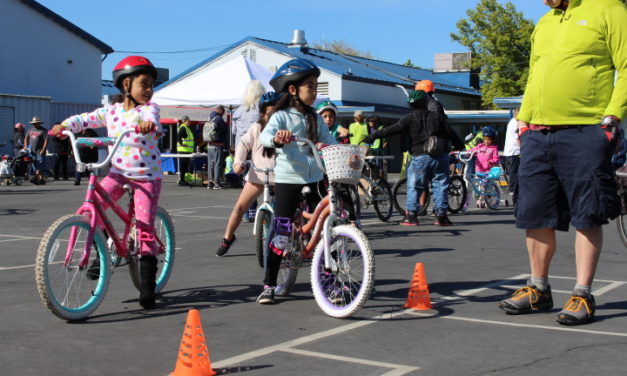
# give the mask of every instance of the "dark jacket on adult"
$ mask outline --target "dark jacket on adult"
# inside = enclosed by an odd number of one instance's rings
[[[84,147],[79,149],[79,155],[82,163],[94,163],[98,162],[99,158],[98,147]],[[98,137],[98,135],[92,128],[87,128],[76,136],[80,137]]]
[[[409,150],[413,156],[417,156],[425,154],[425,144],[429,136],[436,135],[450,142],[457,149],[463,149],[464,145],[462,141],[459,137],[448,124],[445,118],[435,111],[429,111],[421,109],[416,109],[406,115],[396,123],[373,133],[368,137],[379,138],[403,132],[409,143]],[[444,152],[450,152],[448,143]]]
[[[443,106],[439,100],[435,98],[433,94],[429,93],[428,92],[428,97],[429,97],[427,105],[427,110],[430,111],[437,112],[442,118],[447,119],[448,118],[444,111],[444,110]]]
[[[61,138],[53,137],[52,140],[53,146],[54,144],[55,152],[59,155],[67,155],[70,153],[71,149],[69,138],[59,139]]]
[[[212,111],[209,117],[210,120],[214,120],[216,127],[217,134],[216,141],[208,144],[218,146],[222,146],[223,148],[228,150],[229,146],[229,129],[227,125],[220,114],[216,111]]]

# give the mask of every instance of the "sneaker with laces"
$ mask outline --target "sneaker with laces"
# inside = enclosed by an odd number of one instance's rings
[[[583,295],[572,295],[565,305],[561,312],[558,315],[557,322],[563,325],[578,325],[588,323],[594,321],[595,305],[594,296],[582,294]]]
[[[507,314],[513,315],[529,313],[533,311],[545,311],[553,308],[553,301],[550,286],[544,291],[537,289],[533,284],[525,287],[517,289],[513,294],[511,298],[499,302],[498,306]]]
[[[216,256],[221,257],[225,255],[236,240],[236,236],[234,234],[232,238],[230,241],[224,238],[223,239],[216,253]]]
[[[435,225],[442,226],[452,226],[453,224],[450,220],[446,215],[441,215],[443,216],[436,216]]]
[[[273,287],[265,285],[264,289],[257,299],[256,301],[261,304],[274,304],[275,302],[275,287]]]
[[[212,189],[215,190],[223,190],[224,188],[224,186],[219,183],[215,182]]]
[[[418,226],[419,222],[417,218],[417,213],[412,211],[406,211],[405,217],[403,219],[400,223],[400,225],[409,226]]]

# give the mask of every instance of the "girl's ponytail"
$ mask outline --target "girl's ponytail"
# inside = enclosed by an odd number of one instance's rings
[[[306,119],[308,132],[308,137],[312,142],[316,143],[318,142],[317,119],[317,114],[314,108],[305,104],[298,96],[294,96],[287,93],[277,102],[275,107],[274,112],[291,107],[295,108],[300,112],[304,114]]]

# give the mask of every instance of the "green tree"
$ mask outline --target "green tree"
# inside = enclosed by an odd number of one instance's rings
[[[370,51],[362,51],[356,48],[349,45],[346,41],[342,40],[335,40],[331,41],[317,42],[319,41],[314,42],[314,48],[324,50],[330,51],[346,55],[362,57],[372,59],[374,59],[374,57]]]
[[[496,97],[522,95],[527,81],[530,52],[530,39],[534,26],[533,21],[525,19],[522,12],[518,12],[511,2],[501,4],[495,0],[480,0],[475,9],[465,11],[469,18],[459,20],[456,25],[459,33],[450,33],[452,40],[468,48],[472,53],[471,69],[480,69],[481,90],[483,98],[483,105],[487,108],[494,108],[492,101]]]

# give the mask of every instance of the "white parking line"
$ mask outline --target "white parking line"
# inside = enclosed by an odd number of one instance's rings
[[[30,264],[32,265],[25,265],[9,267],[0,267],[0,271],[7,270],[17,269],[30,268],[35,267],[35,264]]]
[[[227,218],[229,217],[223,216],[218,217],[214,216],[198,216],[183,214],[176,214],[171,213],[169,214],[173,217],[195,218],[208,219],[222,219],[222,220]]]
[[[609,291],[619,287],[626,283],[626,282],[615,281],[608,284],[608,285],[593,291],[593,295],[598,296],[600,296],[604,294]]]
[[[443,300],[450,301],[462,299],[464,297],[476,295],[481,292],[490,289],[494,287],[503,286],[503,284],[512,280],[516,280],[528,277],[528,274],[522,274],[503,280],[498,281],[487,284],[479,288],[467,290],[462,291],[458,293],[456,291],[455,296],[444,296],[439,299]]]
[[[507,279],[490,283],[479,288],[462,291],[458,293],[456,292],[454,296],[443,296],[438,299],[448,301],[460,300],[464,297],[476,295],[483,291],[498,287],[516,290],[522,286],[509,285],[504,283],[514,280],[529,278],[529,274],[521,274]],[[599,279],[595,279],[593,283],[609,283],[607,285],[592,291],[593,295],[600,296],[627,283],[627,281],[622,281]],[[557,279],[576,280],[576,277],[558,276],[550,275],[548,279]],[[572,290],[552,290],[553,293],[571,294]]]
[[[394,311],[396,312],[386,313],[366,320],[355,322],[331,329],[285,342],[260,349],[212,363],[212,368],[222,368],[243,363],[252,359],[267,355],[276,352],[286,352],[301,353],[301,355],[306,355],[320,357],[326,357],[330,359],[335,359],[335,355],[316,353],[312,352],[307,355],[305,350],[294,349],[294,347],[313,342],[328,337],[342,334],[348,331],[376,323],[386,319],[390,319],[400,315],[405,314],[406,310]],[[389,368],[393,368],[393,371],[386,373],[385,376],[399,376],[418,368],[410,366],[378,362],[374,362],[378,366]],[[348,358],[351,362],[364,364],[374,361],[368,360]],[[346,360],[337,358],[337,360]]]
[[[11,238],[9,239],[0,239],[0,243],[3,242],[17,241],[24,240],[39,240],[42,238],[40,237],[30,237],[26,236],[8,235],[0,234],[0,238],[5,237]]]
[[[562,290],[552,289],[551,292],[554,293],[568,294],[572,293],[572,290]],[[514,290],[516,290],[522,286],[518,285],[519,286],[512,285],[501,285],[500,287],[509,289]]]
[[[550,279],[559,279],[576,280],[576,278],[575,277],[563,276],[550,275],[549,278]],[[623,282],[625,281],[607,280],[603,279],[599,279],[595,278],[594,281],[595,282],[613,283],[614,282]]]
[[[405,366],[389,363],[374,361],[365,359],[361,359],[330,354],[290,348],[287,348],[279,351],[281,351],[301,355],[341,361],[354,363],[378,367],[385,368],[391,368],[394,370],[381,375],[384,376],[403,375],[412,371],[418,370],[420,367]]]
[[[527,324],[490,320],[477,319],[475,318],[450,315],[446,316],[438,316],[437,313],[429,312],[423,312],[411,309],[406,312],[412,315],[423,317],[429,317],[454,320],[506,326],[522,327],[563,331],[577,332],[600,335],[612,336],[627,337],[627,333],[599,331],[560,326],[551,326]],[[505,283],[515,280],[529,277],[529,274],[522,274],[503,280],[487,284],[479,288],[461,291],[454,296],[445,296],[438,298],[443,301],[451,301],[463,299],[461,297],[476,295],[483,291],[492,289],[495,287],[503,287],[516,289],[516,286],[505,285]],[[598,296],[621,286],[627,283],[623,281],[603,280],[595,280],[595,282],[607,283],[609,284],[592,292]],[[549,275],[549,279],[558,279],[577,280],[573,277],[557,276]],[[570,294],[570,291],[559,291]],[[552,292],[558,292],[557,290]]]
[[[627,337],[627,333],[623,333],[591,330],[560,326],[554,326],[538,325],[489,320],[458,316],[438,316],[431,313],[427,313],[413,310],[407,314],[409,314],[421,317],[431,317],[441,319],[448,319],[452,320],[473,322],[487,324],[492,324],[506,326],[521,327],[559,331],[577,332],[582,333],[610,336]]]
[[[220,208],[231,208],[234,206],[232,205],[215,205],[211,206],[202,206],[198,207],[180,208],[171,208],[166,210],[171,213],[173,212],[180,211],[198,210],[201,209]]]

